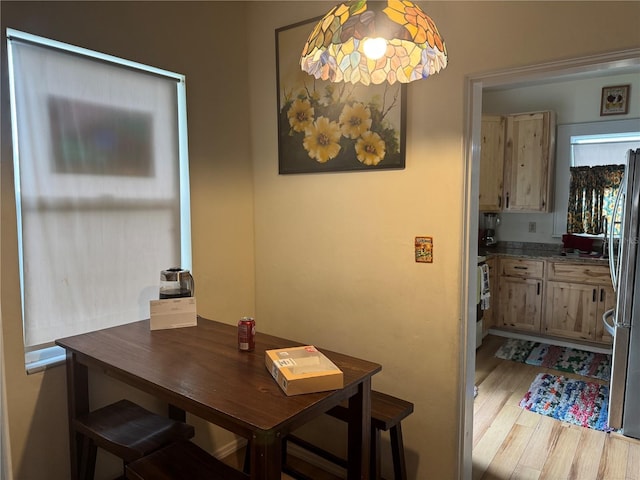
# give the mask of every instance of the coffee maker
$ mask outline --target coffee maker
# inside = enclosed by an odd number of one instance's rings
[[[194,292],[194,283],[193,278],[189,271],[178,267],[176,267],[161,271],[160,280],[160,284],[159,299],[166,299],[186,297],[192,297]]]
[[[485,226],[484,234],[482,240],[484,245],[488,247],[497,245],[496,229],[500,222],[499,216],[495,213],[484,213],[484,228]]]

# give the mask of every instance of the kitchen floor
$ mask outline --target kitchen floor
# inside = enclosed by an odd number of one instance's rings
[[[476,383],[478,394],[474,402],[473,451],[473,480],[537,479],[542,480],[561,480],[565,479],[586,480],[640,480],[640,440],[636,440],[613,433],[606,433],[569,424],[522,409],[518,404],[525,394],[536,375],[543,372],[559,373],[548,369],[496,358],[494,354],[507,338],[488,334],[476,354]],[[580,376],[563,373],[566,377],[585,378]]]

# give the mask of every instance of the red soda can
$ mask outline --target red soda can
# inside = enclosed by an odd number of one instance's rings
[[[253,351],[255,348],[255,320],[250,317],[242,317],[238,323],[238,346],[239,350],[244,351]]]

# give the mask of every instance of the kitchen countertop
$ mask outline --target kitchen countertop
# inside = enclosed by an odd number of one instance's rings
[[[490,247],[482,246],[478,247],[478,255],[489,258],[493,256],[501,256],[539,260],[563,261],[575,263],[588,263],[608,265],[608,257],[606,258],[599,256],[599,252],[594,255],[587,254],[571,251],[565,251],[561,244],[528,243],[526,242],[499,242],[498,245]]]

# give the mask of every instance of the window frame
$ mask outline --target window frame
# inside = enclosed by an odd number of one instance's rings
[[[25,320],[25,304],[22,209],[20,169],[19,134],[17,126],[16,92],[15,76],[12,50],[14,41],[31,44],[39,47],[52,49],[93,60],[98,60],[112,65],[159,76],[176,82],[177,141],[179,169],[180,229],[180,254],[182,267],[191,270],[192,266],[189,168],[186,102],[186,76],[177,73],[84,48],[10,28],[6,28],[10,102],[11,134],[13,149],[14,181],[17,228],[18,256],[20,290],[21,314],[24,336]],[[25,366],[28,374],[38,372],[50,367],[64,363],[65,359],[65,350],[57,346],[25,347]]]

